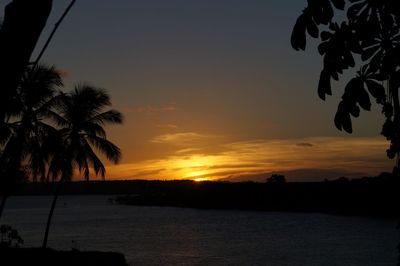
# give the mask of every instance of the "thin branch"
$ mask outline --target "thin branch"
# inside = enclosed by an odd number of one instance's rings
[[[47,40],[39,54],[36,60],[34,61],[32,69],[34,69],[38,64],[45,51],[48,47],[52,39],[58,28],[64,19],[66,15],[67,15],[74,4],[75,4],[76,0],[72,0],[60,18],[55,24],[53,29]]]

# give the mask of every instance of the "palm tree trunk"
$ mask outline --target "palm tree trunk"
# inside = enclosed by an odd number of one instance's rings
[[[61,191],[62,187],[64,181],[62,180],[65,178],[61,178],[57,185],[53,199],[50,211],[48,216],[45,233],[42,245],[42,248],[46,248],[47,246],[49,232],[52,219],[57,202],[59,195]]]
[[[2,216],[2,215],[5,205],[6,201],[8,197],[7,195],[3,195],[2,198],[0,206],[0,220]]]

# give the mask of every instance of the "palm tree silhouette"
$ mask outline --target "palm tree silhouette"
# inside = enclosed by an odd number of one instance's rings
[[[54,96],[58,88],[62,86],[61,76],[54,67],[50,67],[42,65],[36,67],[27,69],[24,74],[18,87],[14,98],[7,113],[7,119],[0,138],[2,149],[0,156],[1,170],[2,192],[3,196],[0,208],[0,218],[5,202],[13,188],[23,178],[16,178],[24,172],[24,163],[28,163],[31,174],[35,180],[38,175],[44,175],[46,168],[40,152],[44,143],[50,134],[55,131],[55,128],[48,124],[49,112],[51,108],[55,103]]]
[[[106,133],[103,126],[107,124],[121,124],[123,120],[122,113],[112,109],[105,111],[103,110],[111,105],[110,97],[104,90],[87,85],[78,85],[71,93],[61,93],[55,100],[57,104],[51,113],[52,118],[56,123],[59,128],[58,133],[58,137],[55,137],[54,153],[49,163],[49,175],[54,180],[59,179],[58,187],[53,199],[47,223],[42,248],[47,247],[48,236],[52,218],[58,197],[63,183],[70,180],[73,175],[73,169],[76,167],[86,180],[90,180],[90,168],[93,168],[95,175],[105,178],[105,167],[101,160],[96,153],[96,151],[105,155],[108,160],[117,164],[121,157],[121,152],[119,148],[107,139]]]

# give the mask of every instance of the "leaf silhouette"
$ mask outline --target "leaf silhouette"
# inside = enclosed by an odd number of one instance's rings
[[[324,70],[322,72],[321,70],[320,78],[318,86],[318,93],[319,97],[323,100],[325,100],[326,97],[324,96],[328,95],[332,95],[331,86],[330,78],[331,80],[331,78],[328,72]]]
[[[354,117],[359,117],[360,113],[360,109],[356,104],[352,104],[354,105],[348,106],[349,110],[349,113]]]
[[[331,0],[331,1],[335,7],[336,8],[340,10],[344,10],[345,5],[345,1],[343,0]]]
[[[345,93],[343,98],[347,101],[354,102],[358,102],[360,106],[361,107],[365,110],[366,110],[370,111],[371,107],[371,104],[369,96],[367,92],[364,87],[362,79],[360,77],[356,77],[349,81],[345,89]]]
[[[371,80],[367,80],[366,83],[369,93],[375,98],[378,103],[383,103],[385,99],[386,95],[385,93],[385,89],[382,85],[375,81]]]
[[[350,115],[348,111],[345,106],[345,102],[341,101],[338,106],[338,107],[334,120],[335,126],[340,130],[344,130],[348,133],[352,133],[352,127]]]
[[[366,49],[364,49],[364,50],[361,57],[362,60],[365,61],[371,58],[378,50],[378,48],[374,46]]]
[[[303,13],[303,14],[299,16],[293,29],[291,37],[291,44],[293,48],[294,49],[298,51],[299,50],[305,50],[306,44],[306,26],[307,28],[305,13]]]
[[[360,106],[365,110],[370,111],[371,109],[371,102],[369,96],[367,92],[363,87],[359,87],[358,94],[358,99],[357,99]]]
[[[308,21],[307,25],[306,28],[307,26],[307,31],[311,37],[312,36],[314,38],[318,38],[319,34],[319,30],[316,24],[312,21]]]
[[[317,24],[322,24],[327,25],[332,19],[334,14],[333,11],[331,3],[327,0],[309,0],[308,3],[310,11],[314,20]]]

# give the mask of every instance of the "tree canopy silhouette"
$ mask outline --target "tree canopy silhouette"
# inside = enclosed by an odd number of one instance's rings
[[[35,178],[45,171],[42,154],[38,154],[38,148],[42,145],[38,142],[40,134],[42,140],[48,138],[52,127],[41,122],[45,115],[51,101],[46,101],[52,97],[55,91],[49,88],[51,82],[58,83],[52,85],[61,86],[61,79],[56,71],[39,65],[39,61],[47,48],[60,24],[76,1],[72,0],[58,21],[34,62],[30,62],[32,53],[45,26],[52,7],[52,0],[35,1],[25,0],[13,0],[5,6],[4,19],[0,25],[0,152],[0,179],[2,199],[0,205],[0,218],[7,198],[17,183],[25,177],[25,169],[21,169],[21,162],[30,155],[35,154],[35,156],[30,156],[31,175]],[[17,116],[22,119],[14,123]]]
[[[318,87],[318,96],[325,101],[326,95],[332,95],[331,80],[338,80],[347,68],[359,68],[356,74],[346,85],[334,119],[336,127],[349,133],[353,131],[351,117],[358,117],[361,109],[371,111],[371,97],[380,106],[385,117],[381,134],[390,142],[390,146],[387,150],[387,156],[392,159],[397,156],[397,170],[400,165],[399,157],[400,149],[400,109],[399,98],[400,76],[400,4],[398,0],[308,0],[308,4],[296,21],[291,38],[292,47],[296,50],[305,50],[307,35],[320,40],[318,51],[323,58],[323,68],[321,72]]]
[[[88,181],[90,168],[94,169],[95,174],[105,177],[105,167],[95,151],[104,154],[107,159],[116,164],[120,159],[121,153],[119,148],[107,139],[106,132],[103,126],[107,124],[122,124],[122,114],[115,110],[104,110],[111,105],[110,97],[106,91],[86,85],[77,86],[73,92],[64,93],[56,89],[63,86],[60,73],[53,67],[46,67],[39,64],[41,58],[51,41],[57,29],[76,1],[72,0],[56,24],[36,59],[30,63],[30,58],[50,13],[52,5],[52,0],[33,1],[29,0],[12,0],[5,8],[4,21],[0,26],[0,183],[0,194],[2,198],[0,204],[0,218],[7,198],[10,194],[12,185],[28,176],[23,169],[29,169],[32,179],[49,180],[60,180],[58,189],[54,196],[47,223],[42,247],[46,247],[52,217],[62,183],[71,179],[76,166]]]
[[[54,67],[49,67],[41,65],[32,68],[30,67],[26,69],[15,91],[15,96],[12,105],[8,108],[3,125],[3,133],[0,137],[0,195],[2,195],[2,202],[0,205],[0,218],[7,197],[11,194],[16,186],[23,181],[28,174],[32,176],[34,180],[39,176],[43,179],[46,169],[43,151],[43,145],[56,130],[55,128],[48,124],[50,108],[55,104],[54,97],[57,91],[62,85],[61,77]]]
[[[25,0],[13,0],[5,6],[4,17],[0,27],[0,131],[0,177],[2,200],[0,206],[0,218],[6,200],[13,187],[20,180],[11,180],[22,174],[17,157],[23,157],[22,145],[18,144],[14,135],[12,142],[14,147],[19,150],[11,153],[12,149],[5,150],[4,146],[10,138],[13,127],[9,123],[9,117],[14,115],[19,98],[18,91],[22,79],[28,67],[31,56],[43,29],[45,26],[52,7],[52,0],[35,1]],[[15,146],[21,146],[21,149]]]

